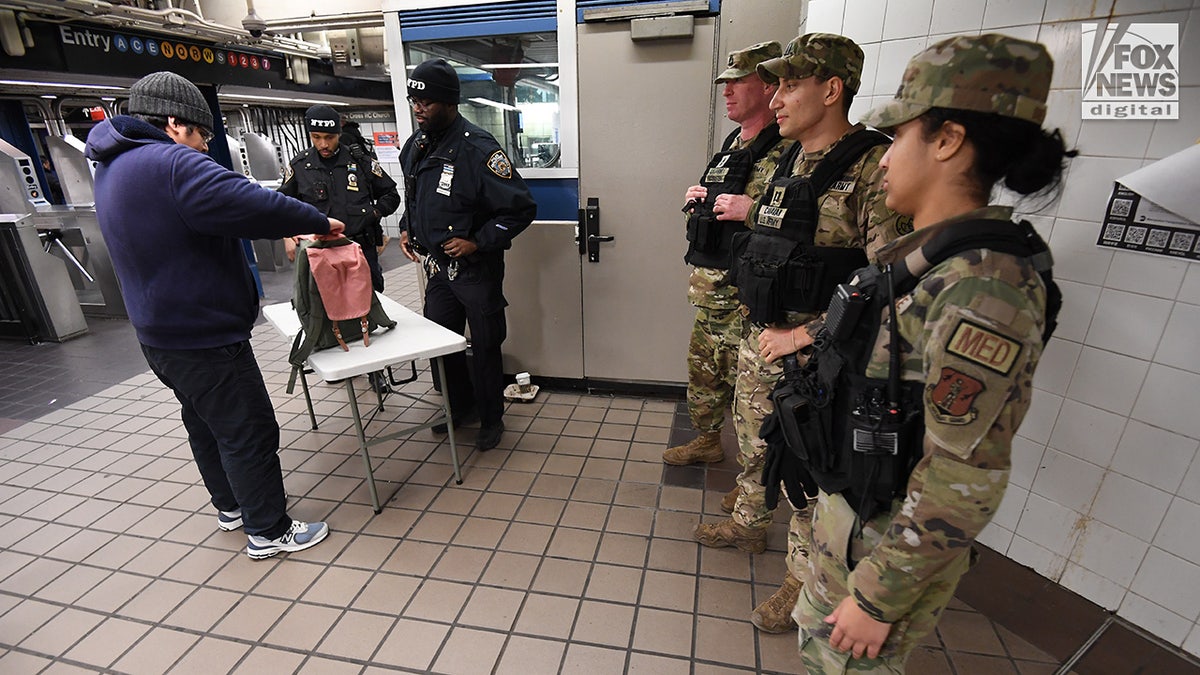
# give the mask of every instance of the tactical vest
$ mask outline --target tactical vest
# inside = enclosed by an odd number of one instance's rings
[[[739,130],[732,132],[722,144],[722,151],[713,156],[699,184],[707,188],[707,195],[703,201],[694,201],[685,206],[685,212],[689,214],[686,231],[688,244],[685,261],[691,265],[726,270],[730,268],[730,248],[733,235],[746,229],[743,221],[717,220],[713,212],[713,207],[716,197],[723,194],[744,194],[755,166],[782,138],[777,124],[772,123],[761,131],[749,147],[733,150],[729,149],[738,136]]]
[[[782,321],[786,311],[811,313],[825,310],[836,285],[853,271],[868,263],[862,247],[849,248],[822,246],[814,244],[821,197],[871,148],[891,141],[879,132],[863,129],[851,135],[835,146],[808,176],[789,177],[794,159],[801,150],[796,145],[782,158],[774,178],[750,214],[755,229],[735,234],[733,244],[732,282],[738,287],[739,300],[750,309],[750,321],[764,325]]]
[[[895,299],[912,291],[926,272],[949,258],[969,250],[987,249],[1028,259],[1045,283],[1047,298],[1043,343],[1053,334],[1062,296],[1051,275],[1052,259],[1046,244],[1027,222],[980,220],[957,224],[931,239],[920,251],[924,258],[912,255],[882,269],[871,265],[857,272],[852,283],[839,285],[829,308],[825,327],[806,366],[798,367],[794,356],[785,367],[785,375],[770,396],[776,407],[759,432],[769,445],[765,485],[773,478],[776,493],[781,479],[790,495],[815,495],[818,488],[829,494],[842,494],[863,521],[889,508],[893,500],[903,498],[911,471],[923,455],[924,422],[923,381],[901,381],[899,337],[895,329]],[[872,379],[865,375],[880,330],[889,330],[890,346],[889,377]],[[883,326],[885,310],[890,321]]]

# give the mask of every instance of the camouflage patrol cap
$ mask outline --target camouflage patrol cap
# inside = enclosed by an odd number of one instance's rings
[[[781,57],[772,59],[759,64],[758,71],[765,81],[768,74],[777,78],[800,79],[814,75],[826,78],[836,76],[842,80],[846,88],[855,93],[860,87],[864,56],[862,49],[848,37],[827,33],[809,33],[793,39],[784,50]]]
[[[989,112],[1041,124],[1046,114],[1046,103],[1053,71],[1053,60],[1042,44],[996,34],[959,36],[940,41],[912,58],[907,67],[900,86],[893,100],[868,112],[861,121],[877,128],[890,129],[915,118],[934,107]]]
[[[727,81],[736,80],[756,72],[757,65],[765,60],[779,57],[782,52],[782,47],[778,41],[770,41],[756,44],[741,50],[730,52],[728,56],[727,67],[713,82],[720,84]],[[773,76],[763,77],[764,81],[773,83],[778,80]]]

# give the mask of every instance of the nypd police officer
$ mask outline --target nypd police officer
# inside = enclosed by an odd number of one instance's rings
[[[378,248],[384,243],[380,219],[398,209],[400,199],[396,184],[370,155],[355,157],[347,147],[340,143],[342,125],[339,114],[328,105],[314,105],[305,112],[305,124],[313,145],[296,156],[285,169],[283,182],[278,191],[313,205],[328,216],[338,218],[346,223],[345,235],[362,247],[371,270],[373,286],[377,292],[383,290],[382,270],[378,261]],[[294,259],[295,241],[288,239],[285,243],[289,259]]]
[[[401,248],[408,258],[423,265],[427,278],[424,316],[460,334],[470,326],[472,349],[470,376],[464,353],[443,358],[453,423],[460,424],[477,412],[481,423],[476,447],[483,451],[498,445],[503,429],[503,380],[501,345],[506,336],[505,299],[503,294],[504,254],[513,239],[533,221],[537,207],[527,187],[493,136],[459,115],[460,84],[455,69],[443,60],[434,58],[415,67],[408,81],[408,94],[419,129],[405,144],[400,155],[404,173],[406,210],[402,219]]]

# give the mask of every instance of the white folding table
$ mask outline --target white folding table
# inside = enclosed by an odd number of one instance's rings
[[[381,294],[377,294],[385,312],[397,325],[389,330],[378,329],[371,333],[369,347],[360,340],[349,343],[349,352],[336,347],[314,352],[309,357],[308,364],[317,375],[329,383],[344,382],[366,471],[367,481],[374,511],[377,515],[381,510],[368,448],[441,423],[447,423],[449,445],[456,483],[461,485],[462,479],[448,399],[443,395],[441,405],[442,415],[422,424],[410,426],[367,440],[352,381],[357,376],[382,370],[391,365],[422,359],[437,360],[442,392],[447,391],[444,368],[441,363],[441,357],[466,350],[466,338],[429,320]],[[285,336],[293,339],[301,330],[300,320],[289,302],[262,307],[264,318]],[[302,383],[314,429],[316,424],[306,380],[301,372]],[[419,397],[401,392],[394,393],[416,401],[425,402]]]

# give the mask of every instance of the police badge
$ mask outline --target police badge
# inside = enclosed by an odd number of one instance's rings
[[[487,159],[487,166],[493,173],[499,177],[507,179],[512,178],[512,164],[502,150],[497,150]]]

